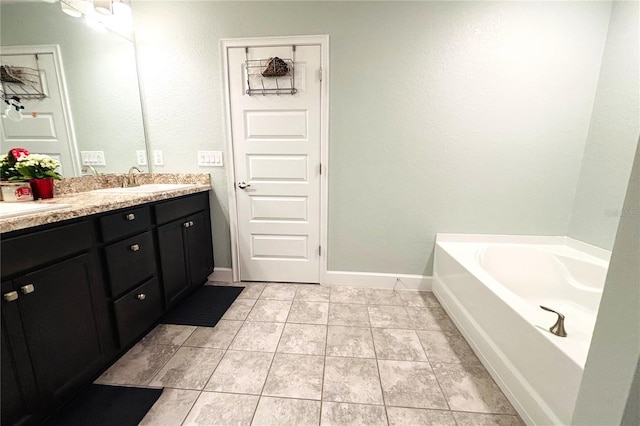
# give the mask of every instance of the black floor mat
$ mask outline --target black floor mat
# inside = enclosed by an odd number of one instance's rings
[[[88,425],[97,426],[133,426],[138,425],[162,393],[163,389],[153,389],[92,384],[84,389],[51,418],[42,425],[47,426],[84,426]]]
[[[193,294],[166,314],[161,323],[168,324],[187,325],[207,327],[214,327],[219,320],[242,291],[244,287],[220,286],[214,286],[204,285]]]

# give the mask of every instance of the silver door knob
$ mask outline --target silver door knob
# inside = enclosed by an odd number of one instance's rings
[[[238,186],[240,189],[244,189],[251,186],[251,185],[244,182],[240,182],[239,181]]]
[[[4,300],[8,302],[11,302],[17,300],[19,296],[17,291],[10,291],[12,292],[5,293],[3,296]]]
[[[135,214],[131,213],[126,215],[126,219],[129,221],[131,221],[135,220]]]
[[[136,296],[138,300],[140,300],[141,301],[146,299],[146,294],[142,293],[141,293]]]
[[[138,244],[134,244],[130,246],[130,250],[134,252],[139,251],[140,249],[139,245]]]

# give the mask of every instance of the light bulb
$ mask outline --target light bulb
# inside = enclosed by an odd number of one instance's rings
[[[94,0],[93,2],[95,10],[99,13],[103,15],[109,15],[113,14],[113,5],[111,0]]]
[[[77,18],[82,16],[82,12],[78,10],[69,4],[64,1],[61,1],[60,3],[62,11],[68,15],[72,16]]]
[[[126,4],[123,0],[115,0],[113,3],[113,11],[114,15],[120,16],[123,17],[131,18],[132,12],[130,6]]]

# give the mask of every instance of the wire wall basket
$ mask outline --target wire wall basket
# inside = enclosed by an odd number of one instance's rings
[[[247,87],[246,94],[250,96],[258,94],[264,96],[269,94],[282,95],[280,94],[293,95],[298,92],[294,85],[295,79],[294,59],[274,57],[265,59],[246,59],[245,64],[247,83]],[[291,51],[295,54],[295,46]]]
[[[47,97],[44,92],[40,69],[37,55],[33,55],[34,59],[34,67],[19,66],[15,66],[4,63],[0,64],[0,79],[2,90],[0,95],[3,100],[8,100],[17,97],[21,99],[43,99]]]

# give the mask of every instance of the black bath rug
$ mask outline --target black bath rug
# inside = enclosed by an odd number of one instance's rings
[[[204,285],[190,296],[166,314],[160,323],[208,327],[214,327],[234,301],[243,290],[243,287],[223,286],[216,286]]]
[[[84,426],[88,425],[97,426],[133,426],[138,425],[160,396],[164,389],[154,389],[90,384],[64,406],[51,418],[42,425],[47,426]]]

